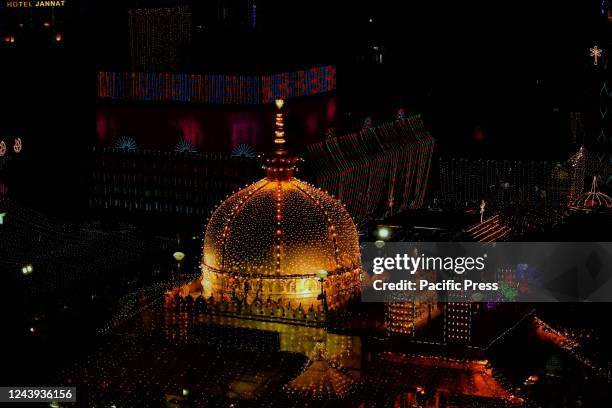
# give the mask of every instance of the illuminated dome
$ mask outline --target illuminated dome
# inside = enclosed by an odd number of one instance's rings
[[[315,275],[322,270],[330,272],[343,269],[352,269],[360,266],[360,254],[357,230],[349,214],[339,202],[327,194],[302,181],[294,178],[284,181],[265,178],[234,194],[220,205],[209,220],[205,236],[203,264],[212,269],[232,273],[270,277],[274,276]]]
[[[276,125],[276,150],[266,161],[267,177],[239,191],[220,204],[209,220],[205,235],[202,262],[202,286],[204,295],[221,301],[241,299],[249,303],[268,300],[287,305],[319,308],[327,306],[331,309],[343,304],[358,292],[360,272],[360,253],[358,233],[352,218],[342,204],[329,195],[307,183],[292,177],[298,159],[289,155],[284,148],[283,115],[277,112]],[[324,282],[325,306],[321,295],[321,277]]]

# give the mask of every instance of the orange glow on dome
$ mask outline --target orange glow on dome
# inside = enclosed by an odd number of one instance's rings
[[[232,195],[218,207],[209,220],[205,235],[202,265],[204,295],[221,299],[243,289],[244,285],[254,294],[258,287],[269,288],[260,292],[267,297],[292,301],[306,305],[319,303],[315,300],[321,291],[318,275],[322,269],[329,273],[326,283],[331,308],[334,306],[335,290],[355,291],[359,287],[360,253],[358,233],[353,220],[342,204],[324,192],[298,179],[276,180],[265,178]]]
[[[357,230],[349,214],[339,202],[325,193],[297,179],[276,182],[264,179],[236,193],[220,205],[210,219],[205,236],[203,265],[211,269],[236,273],[272,276],[285,275],[315,275],[322,269],[332,272],[338,269],[351,269],[360,267],[360,254]],[[275,249],[280,246],[281,270],[277,272]],[[281,235],[278,244],[275,235]],[[336,230],[343,231],[337,235]]]
[[[293,156],[285,149],[283,103],[277,102],[279,112],[275,114],[275,149],[265,162],[267,177],[239,191],[220,204],[211,216],[206,229],[201,267],[202,271],[201,287],[203,296],[215,301],[254,306],[262,314],[261,304],[273,302],[281,313],[280,319],[290,315],[304,316],[302,308],[308,308],[311,316],[315,313],[320,322],[327,312],[342,306],[359,293],[361,265],[358,233],[352,218],[342,204],[324,192],[293,177],[299,158]],[[325,271],[326,279],[320,272]]]

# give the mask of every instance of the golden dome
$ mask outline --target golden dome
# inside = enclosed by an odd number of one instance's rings
[[[285,180],[267,177],[234,194],[220,205],[210,218],[206,231],[204,243],[203,268],[239,276],[260,276],[264,277],[293,276],[315,276],[323,269],[331,275],[360,267],[360,254],[358,233],[351,217],[342,204],[327,194],[309,184],[292,177]]]
[[[293,177],[298,158],[291,156],[285,148],[283,112],[277,112],[275,118],[275,151],[266,160],[267,177],[232,195],[215,210],[208,223],[205,234],[202,263],[202,294],[216,301],[254,305],[247,313],[291,319],[321,319],[321,314],[344,305],[358,293],[361,269],[359,239],[354,222],[342,204],[324,192]],[[264,299],[269,310],[265,312],[259,306]],[[270,301],[275,303],[276,312],[271,311]],[[310,309],[305,316],[303,306]],[[276,105],[282,109],[282,102]]]

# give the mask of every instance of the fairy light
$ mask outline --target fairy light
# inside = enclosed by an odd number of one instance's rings
[[[15,153],[19,153],[21,152],[23,147],[23,143],[21,138],[16,138],[14,141],[13,149]]]
[[[358,224],[365,222],[372,214],[381,210],[381,197],[387,197],[383,211],[387,217],[409,209],[422,207],[428,182],[435,141],[431,136],[420,116],[413,115],[400,120],[380,124],[371,128],[352,133],[327,138],[322,142],[309,145],[304,156],[311,173],[315,175],[316,184],[322,188],[335,194],[345,205]]]
[[[472,324],[472,304],[468,302],[449,302],[445,305],[444,322],[444,338],[446,343],[458,344],[471,344]]]
[[[184,48],[191,41],[191,9],[187,6],[179,7],[143,8],[129,9],[128,13],[132,64],[137,70],[177,70],[181,64],[179,50]]]
[[[597,182],[597,177],[593,176],[591,187],[589,191],[577,197],[571,205],[571,207],[578,209],[589,211],[598,208],[604,208],[608,209],[612,208],[612,198],[605,194],[600,191]]]
[[[267,75],[239,75],[196,74],[180,72],[98,72],[98,97],[119,100],[154,101],[170,101],[198,103],[251,105],[272,103],[279,98],[287,99],[330,92],[336,90],[336,67],[332,65],[315,67],[307,70],[298,70]],[[144,59],[136,54],[136,60]]]
[[[275,104],[278,109],[278,111],[275,116],[275,135],[274,142],[276,145],[276,152],[280,153],[284,152],[285,147],[285,143],[284,120],[282,109],[284,105],[284,101],[281,99],[276,99]]]
[[[595,46],[589,49],[589,54],[593,59],[593,65],[597,66],[599,64],[599,60],[602,56],[603,52],[596,44]]]
[[[275,305],[297,312],[301,306],[309,311],[300,312],[306,319],[308,314],[322,313],[319,295],[321,287],[317,274],[320,270],[330,271],[325,287],[329,309],[336,309],[352,298],[359,290],[360,256],[359,239],[356,227],[343,205],[327,194],[293,176],[299,159],[290,155],[285,146],[283,100],[276,100],[275,149],[264,161],[267,177],[231,195],[214,211],[208,222],[204,239],[202,265],[202,285],[204,297],[223,302],[227,299],[243,298],[249,303],[274,298]]]

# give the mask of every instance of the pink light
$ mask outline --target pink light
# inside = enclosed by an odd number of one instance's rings
[[[106,141],[108,136],[108,132],[109,128],[107,119],[103,114],[99,113],[97,114],[96,123],[96,129],[98,141],[102,143]]]
[[[230,125],[231,137],[231,143],[233,147],[240,144],[247,144],[254,147],[258,145],[258,136],[259,130],[258,117],[253,114],[245,112],[230,113],[227,118]]]
[[[180,129],[182,134],[183,140],[187,141],[191,143],[195,146],[202,146],[204,139],[204,135],[201,128],[199,123],[195,119],[191,117],[186,117],[179,120],[177,124]]]
[[[310,113],[307,118],[306,121],[306,127],[307,133],[308,135],[312,135],[316,134],[317,129],[318,121],[317,115],[314,113]]]
[[[327,105],[326,112],[326,119],[331,122],[335,120],[337,108],[336,99],[332,97],[329,101]]]

